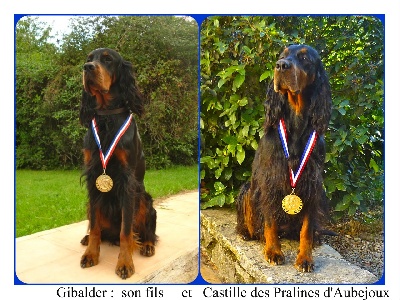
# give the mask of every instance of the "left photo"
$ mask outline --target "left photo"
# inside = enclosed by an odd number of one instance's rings
[[[15,284],[84,283],[191,283],[199,274],[199,256],[198,127],[198,26],[194,18],[183,16],[114,16],[23,15],[15,17],[15,212]]]

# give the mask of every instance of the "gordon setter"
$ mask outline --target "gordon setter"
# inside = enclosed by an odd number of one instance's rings
[[[300,272],[310,272],[314,270],[314,264],[312,256],[313,239],[318,230],[323,231],[320,226],[326,216],[328,203],[323,184],[325,149],[324,134],[327,129],[331,114],[331,95],[329,82],[319,55],[315,49],[306,45],[292,45],[284,49],[275,65],[274,78],[269,86],[265,103],[265,112],[264,135],[260,140],[252,166],[251,180],[243,185],[237,199],[237,232],[247,239],[259,239],[265,242],[264,251],[265,258],[270,264],[281,265],[286,261],[279,241],[279,236],[299,237],[300,241],[299,251],[294,265]]]
[[[89,223],[88,234],[80,242],[88,247],[81,258],[80,264],[82,268],[91,267],[99,263],[100,245],[103,239],[120,246],[120,250],[115,271],[117,275],[123,279],[130,278],[135,271],[132,256],[135,249],[140,248],[140,254],[147,256],[155,255],[156,231],[156,211],[153,206],[153,199],[146,191],[143,183],[145,171],[145,160],[139,133],[133,114],[140,116],[144,113],[144,98],[139,91],[134,77],[131,63],[123,59],[118,52],[111,49],[101,48],[93,51],[89,54],[83,68],[83,89],[80,113],[80,120],[82,125],[88,128],[83,144],[84,160],[84,171],[83,176],[86,182],[89,198],[87,212]]]

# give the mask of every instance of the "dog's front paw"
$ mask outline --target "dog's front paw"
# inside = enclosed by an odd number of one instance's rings
[[[303,255],[299,253],[296,259],[295,266],[296,269],[301,272],[313,272],[314,268],[314,264],[313,260],[311,256]]]
[[[274,249],[270,248],[264,248],[264,254],[266,261],[273,265],[281,265],[285,263],[285,258],[281,250]]]
[[[149,257],[154,255],[155,253],[155,247],[153,243],[149,242],[147,243],[143,243],[140,247],[140,253],[141,255]]]
[[[132,276],[135,272],[135,268],[132,259],[131,261],[127,261],[119,259],[116,267],[115,272],[121,279],[126,279]]]

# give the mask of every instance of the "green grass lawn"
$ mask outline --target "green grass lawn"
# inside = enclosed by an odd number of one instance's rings
[[[76,222],[86,219],[86,212],[87,194],[85,185],[80,185],[80,179],[81,171],[77,170],[69,171],[44,171],[16,170],[16,236],[18,237]],[[197,190],[198,186],[198,169],[196,165],[189,167],[175,167],[164,170],[150,170],[146,171],[145,180],[146,189],[152,195],[154,199],[164,197],[188,190]]]

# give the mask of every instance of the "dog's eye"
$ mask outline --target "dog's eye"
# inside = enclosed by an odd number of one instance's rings
[[[306,55],[302,54],[300,55],[299,56],[299,60],[302,61],[307,61],[308,59],[308,57]]]
[[[107,55],[107,56],[104,57],[104,61],[108,63],[111,62],[112,62],[112,57]]]

